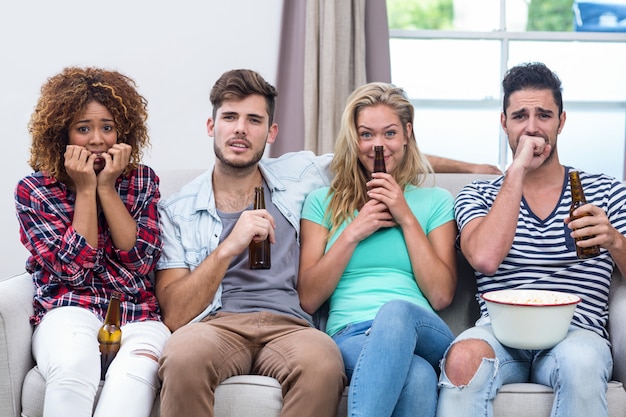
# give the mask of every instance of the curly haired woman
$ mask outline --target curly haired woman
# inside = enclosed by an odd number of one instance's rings
[[[162,322],[150,275],[160,256],[162,245],[157,207],[160,198],[158,177],[152,169],[140,163],[142,151],[149,143],[147,124],[147,100],[137,92],[135,81],[118,72],[100,69],[71,67],[48,79],[41,89],[41,95],[28,125],[32,141],[29,164],[35,172],[18,181],[15,194],[21,241],[31,253],[25,265],[35,284],[32,351],[40,372],[46,381],[44,416],[118,416],[122,415],[149,416],[159,384],[157,373],[159,357],[170,333]],[[101,363],[97,336],[113,292],[121,293],[122,344],[119,351],[106,373],[98,402],[95,401],[101,378]]]

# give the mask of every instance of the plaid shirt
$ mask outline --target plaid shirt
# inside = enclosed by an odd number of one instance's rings
[[[122,293],[122,325],[128,322],[160,319],[160,313],[155,294],[153,281],[149,275],[153,270],[161,254],[162,245],[157,204],[160,198],[159,179],[151,168],[141,165],[127,176],[121,176],[117,179],[116,188],[127,209],[137,224],[137,235],[135,247],[128,251],[115,249],[104,214],[100,212],[98,219],[98,248],[93,248],[72,226],[75,202],[75,194],[68,189],[65,184],[40,172],[36,172],[19,181],[15,191],[16,210],[20,228],[20,239],[31,254],[26,263],[26,270],[31,273],[35,284],[33,324],[38,324],[47,311],[60,306],[77,306],[89,309],[97,316],[104,318],[112,290]]]

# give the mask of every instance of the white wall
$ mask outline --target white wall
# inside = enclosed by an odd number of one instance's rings
[[[0,278],[22,272],[28,254],[19,241],[18,226],[15,214],[13,192],[16,182],[31,171],[27,163],[30,141],[27,130],[27,123],[37,100],[40,87],[50,77],[69,65],[98,66],[121,71],[137,81],[139,90],[148,100],[152,148],[147,152],[144,162],[156,170],[180,167],[203,168],[212,160],[212,143],[206,134],[205,123],[211,109],[208,94],[213,83],[224,71],[235,68],[249,68],[257,70],[270,82],[275,84],[283,0],[200,0],[110,0],[104,3],[79,0],[49,0],[9,1],[0,2],[0,130],[4,149],[3,162],[0,166]]]

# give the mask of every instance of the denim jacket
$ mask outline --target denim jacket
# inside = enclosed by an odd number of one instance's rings
[[[187,184],[177,193],[159,203],[163,241],[163,250],[156,270],[175,268],[188,268],[192,271],[219,245],[222,228],[222,223],[217,213],[212,184],[213,166],[205,172]],[[260,170],[271,192],[271,200],[294,228],[299,242],[301,208],[308,193],[315,189],[329,185],[331,177],[329,169],[332,154],[316,156],[311,151],[301,151],[286,154],[278,158],[264,158],[259,163]],[[193,321],[198,321],[221,307],[221,296],[222,288],[220,284],[212,302]]]

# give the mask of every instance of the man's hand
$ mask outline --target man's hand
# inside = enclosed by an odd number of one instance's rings
[[[531,171],[540,167],[550,154],[552,147],[544,137],[523,135],[519,139],[513,158],[512,165],[518,165],[526,171]]]
[[[253,240],[259,242],[264,240],[269,237],[271,243],[275,243],[275,221],[269,212],[264,209],[258,210],[244,210],[229,236],[221,243],[221,250],[224,255],[235,257],[247,249],[249,245]]]
[[[574,220],[570,217],[565,218],[565,222],[572,231],[572,237],[576,239],[593,236],[592,238],[582,241],[580,246],[587,247],[598,245],[610,251],[619,241],[621,244],[621,235],[611,224],[604,210],[592,204],[586,204],[574,210],[574,216],[582,216]]]

